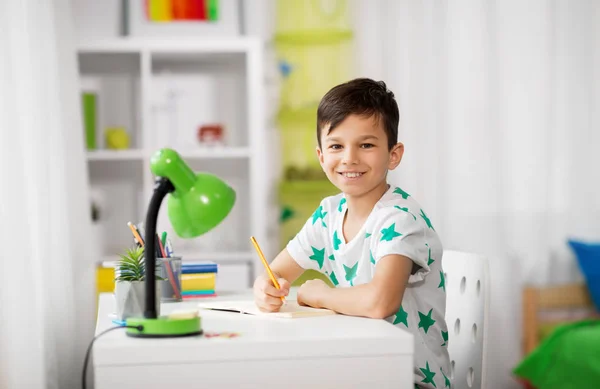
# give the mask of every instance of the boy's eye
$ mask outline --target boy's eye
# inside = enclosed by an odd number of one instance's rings
[[[374,145],[369,143],[364,143],[366,144],[361,144],[361,148],[369,149],[370,148],[374,147]]]
[[[329,146],[329,148],[334,150],[338,150],[342,148],[342,146],[338,144],[333,144]]]

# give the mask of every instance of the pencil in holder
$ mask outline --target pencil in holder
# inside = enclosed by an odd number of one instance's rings
[[[182,301],[181,284],[181,279],[182,257],[171,257],[167,258],[156,258],[161,263],[160,270],[160,276],[163,278],[161,292],[161,301],[166,302],[171,302]]]

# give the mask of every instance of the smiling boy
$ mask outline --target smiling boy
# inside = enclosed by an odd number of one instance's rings
[[[414,198],[400,188],[387,184],[387,173],[400,165],[404,150],[403,144],[398,142],[399,110],[393,94],[384,83],[366,79],[356,79],[332,88],[321,100],[317,113],[317,156],[327,177],[342,193],[324,199],[301,230],[270,265],[281,286],[280,290],[276,289],[266,274],[259,276],[253,285],[256,304],[264,311],[278,311],[282,304],[280,296],[288,295],[290,284],[307,269],[314,269],[328,276],[335,287],[331,287],[319,279],[307,281],[298,289],[297,298],[300,304],[333,310],[342,314],[382,319],[412,333],[415,339],[414,380],[416,388],[450,388],[449,372],[450,366],[447,348],[448,332],[444,317],[446,304],[445,281],[442,266],[442,244],[428,216]]]

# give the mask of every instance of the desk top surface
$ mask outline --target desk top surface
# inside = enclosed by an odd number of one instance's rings
[[[383,320],[337,315],[306,318],[278,319],[228,312],[200,311],[204,335],[184,338],[142,339],[127,337],[125,329],[112,331],[97,339],[94,344],[94,365],[180,363],[237,359],[241,360],[295,357],[338,357],[396,355],[413,354],[413,336]],[[114,294],[105,293],[100,295],[96,330],[96,334],[115,326],[112,321],[115,310]],[[205,302],[209,299],[196,300],[161,304],[161,315],[180,310],[196,309],[200,301]],[[225,293],[210,300],[252,300],[252,292],[242,293]]]

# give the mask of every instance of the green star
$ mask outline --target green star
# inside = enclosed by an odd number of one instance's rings
[[[444,341],[444,343],[440,346],[446,346],[448,341],[448,332],[442,330],[441,333],[442,337]]]
[[[368,233],[366,233],[365,238],[365,239],[370,237],[372,234]]]
[[[333,246],[334,250],[338,250],[339,248],[340,243],[342,243],[340,239],[338,238],[337,231],[335,231],[333,237]]]
[[[323,212],[323,207],[321,206],[319,206],[315,211],[312,216],[312,224],[314,225],[317,220],[321,218],[323,227],[326,227],[326,225],[324,221],[324,217],[326,216],[328,212]]]
[[[408,320],[408,315],[401,305],[400,308],[396,314],[393,323],[395,325],[401,323],[405,325],[408,329],[408,323],[407,318]]]
[[[398,194],[399,194],[405,199],[407,199],[410,195],[402,190],[402,189],[398,187],[397,186],[393,192],[393,193]]]
[[[420,322],[419,320],[418,328],[423,328],[426,335],[429,329],[436,321],[431,318],[433,308],[432,310],[431,308],[427,315],[424,314],[419,311],[419,313],[418,311]]]
[[[318,264],[320,269],[321,269],[324,261],[325,254],[325,250],[324,248],[320,250],[316,249],[316,248],[311,246],[313,253],[314,254],[309,257],[311,260],[315,260]]]
[[[327,258],[330,260],[335,261],[335,258],[333,254],[332,254]]]
[[[389,226],[389,227],[382,230],[381,229],[382,236],[380,240],[381,241],[391,241],[393,238],[398,237],[403,235],[395,231],[395,223],[394,223]]]
[[[447,376],[444,373],[441,367],[440,370],[444,378],[444,388],[449,387],[447,388],[451,388],[451,383]]]
[[[421,212],[420,215],[424,220],[429,228],[430,228],[435,231],[435,230],[432,225],[430,220],[421,208]]]
[[[377,263],[376,262],[373,256],[371,251],[369,251],[370,255],[370,262],[373,264]]]
[[[445,290],[445,279],[444,274],[441,270],[440,273],[440,282],[438,286],[438,288],[443,288],[444,292]]]
[[[350,285],[353,286],[353,281],[356,276],[356,274],[358,266],[358,261],[355,265],[350,268],[345,265],[343,265],[345,272],[345,279],[350,282]]]
[[[433,378],[436,374],[437,373],[432,372],[429,367],[428,362],[426,362],[426,368],[419,368],[421,371],[425,376],[425,378],[420,382],[425,383],[431,383],[436,389],[437,387]]]
[[[407,207],[401,207],[397,205],[394,206],[394,207],[404,212],[408,213],[413,216],[414,220],[416,221],[417,219],[415,215],[411,213]]]
[[[334,272],[332,271],[330,275],[329,276],[330,279],[334,285],[335,286],[339,285],[339,281],[338,281],[336,276]]]
[[[342,212],[342,207],[345,202],[346,204],[346,199],[344,198],[342,198],[339,203],[338,207],[338,211],[341,212]]]
[[[427,265],[430,266],[435,260],[431,258],[431,248],[428,247],[428,261]],[[427,243],[426,245],[428,246]]]

